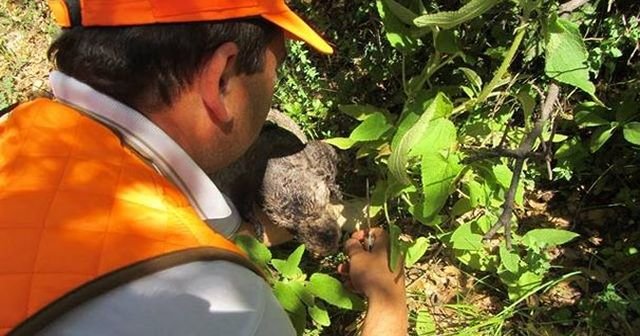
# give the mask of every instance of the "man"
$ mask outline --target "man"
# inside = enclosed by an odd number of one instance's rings
[[[301,39],[325,54],[332,48],[279,0],[84,0],[48,1],[58,23],[66,29],[48,51],[57,68],[50,76],[54,100],[40,99],[17,106],[0,128],[0,334],[37,335],[295,335],[293,328],[260,273],[228,238],[238,232],[240,223],[232,206],[207,177],[240,157],[257,137],[271,104],[277,68],[285,57],[284,36]],[[375,229],[376,244],[371,253],[362,248],[363,232],[356,232],[345,246],[351,265],[342,268],[353,287],[370,299],[363,335],[404,335],[408,326],[402,274],[387,270],[387,235]]]

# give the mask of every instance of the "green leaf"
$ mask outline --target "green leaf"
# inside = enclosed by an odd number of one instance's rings
[[[457,130],[454,123],[447,119],[441,118],[432,121],[427,128],[423,137],[415,145],[410,151],[409,156],[414,156],[423,155],[426,153],[438,152],[444,150],[450,150],[457,142]]]
[[[289,289],[293,291],[304,304],[308,306],[312,306],[316,305],[315,299],[313,295],[305,285],[305,283],[301,281],[293,281],[287,283]]]
[[[380,113],[386,115],[387,111],[383,109],[371,105],[363,104],[352,104],[350,105],[339,105],[338,107],[341,112],[352,117],[353,118],[359,121],[363,121],[373,114]]]
[[[575,108],[576,111],[574,119],[576,123],[579,128],[595,127],[600,126],[607,125],[611,122],[607,120],[602,116],[608,111],[601,106],[600,106],[593,102],[583,102]]]
[[[337,138],[332,138],[323,140],[324,142],[334,146],[339,149],[344,150],[346,150],[352,148],[356,143],[357,145],[358,141],[348,138],[347,138],[335,137]]]
[[[287,259],[286,261],[276,259],[272,260],[272,265],[285,277],[289,279],[295,279],[300,278],[303,274],[299,267],[300,262],[305,250],[305,245],[300,245]]]
[[[560,82],[579,88],[590,95],[597,100],[595,96],[595,85],[589,80],[588,53],[577,24],[565,19],[559,18],[553,14],[548,23],[546,31],[546,60],[545,71],[548,76]]]
[[[248,255],[252,262],[253,262],[265,270],[272,258],[272,254],[268,248],[253,237],[246,235],[240,235],[235,238],[235,243]]]
[[[460,51],[458,44],[458,39],[456,35],[454,30],[443,30],[438,32],[435,42],[435,47],[437,51],[447,54],[454,54]]]
[[[412,184],[406,172],[406,167],[409,157],[410,152],[415,145],[419,143],[426,133],[433,117],[436,114],[449,114],[453,107],[450,101],[444,94],[438,93],[437,95],[411,128],[403,134],[400,140],[392,142],[392,152],[388,164],[391,175],[398,181],[404,185]],[[397,144],[394,147],[394,142]]]
[[[543,276],[530,271],[527,271],[521,274],[515,274],[505,273],[501,275],[501,279],[507,284],[508,290],[509,300],[514,301],[529,293],[531,291],[542,284]],[[508,279],[509,274],[513,279]]]
[[[436,97],[437,93],[425,90],[418,90],[415,94],[407,98],[404,104],[399,123],[398,122],[397,131],[392,142],[393,146],[397,146],[397,142],[399,142],[404,134],[410,129],[412,128],[421,115],[425,113]],[[432,119],[436,119],[435,115]]]
[[[323,327],[327,327],[331,325],[330,317],[327,311],[324,307],[321,302],[318,302],[318,305],[312,306],[308,306],[308,312],[314,322]]]
[[[635,145],[640,145],[640,122],[631,122],[624,125],[623,134],[624,132],[624,138],[629,142]]]
[[[405,260],[405,267],[412,267],[426,252],[430,246],[430,241],[425,237],[420,237],[408,247]]]
[[[612,125],[607,125],[598,128],[593,134],[590,141],[590,149],[592,153],[597,152],[612,136],[615,129]]]
[[[276,282],[273,289],[274,294],[284,309],[289,312],[295,312],[303,304],[299,298],[287,283],[280,282]]]
[[[466,189],[470,198],[470,204],[473,209],[479,206],[483,206],[487,204],[488,199],[488,195],[486,194],[485,189],[480,183],[474,180],[470,180],[465,185]]]
[[[453,248],[457,250],[474,251],[483,250],[484,248],[482,242],[483,236],[477,233],[473,232],[472,226],[473,224],[472,222],[468,222],[463,224],[455,230],[450,239],[453,245]]]
[[[465,76],[467,80],[472,86],[475,96],[482,90],[483,83],[482,79],[474,70],[464,67],[460,67],[459,70],[462,71],[463,75]]]
[[[516,96],[522,107],[524,113],[525,121],[527,129],[531,129],[531,122],[534,111],[537,104],[536,99],[536,91],[532,89],[531,85],[525,85],[517,94]]]
[[[423,191],[425,200],[424,204],[423,217],[428,218],[437,215],[444,205],[449,196],[452,191],[453,185],[458,175],[463,170],[456,155],[452,154],[447,155],[446,157],[439,153],[425,153],[423,157],[421,169],[422,169],[422,177]]]
[[[483,14],[494,6],[503,0],[472,0],[456,11],[445,11],[433,14],[429,14],[418,17],[413,21],[416,26],[421,27],[428,27],[437,26],[445,29],[449,29],[471,20]]]
[[[389,255],[389,268],[392,272],[396,272],[397,268],[400,263],[401,258],[406,254],[407,246],[405,243],[400,240],[401,229],[395,224],[391,224],[389,227],[389,238],[390,242]]]
[[[501,261],[507,270],[513,273],[518,273],[519,269],[520,261],[521,261],[520,256],[512,251],[508,250],[504,244],[500,244],[499,251]]]
[[[422,310],[418,311],[416,322],[416,331],[418,335],[435,335],[437,330],[437,326],[435,321],[433,317],[428,310]]]
[[[386,37],[392,47],[404,52],[410,52],[418,46],[418,40],[412,36],[410,29],[396,16],[392,12],[387,1],[377,0],[376,3],[379,14],[383,22]]]
[[[413,21],[419,16],[414,12],[394,0],[382,0],[388,7],[393,14],[402,22],[408,25],[413,25]]]
[[[275,296],[283,307],[289,314],[290,319],[298,335],[302,335],[306,325],[306,309],[300,300],[292,290],[288,284],[280,282],[277,282],[274,287],[273,292]]]
[[[556,229],[535,229],[526,233],[522,238],[522,242],[527,246],[531,247],[535,247],[554,246],[561,245],[570,241],[579,236],[578,234],[569,231]]]
[[[492,167],[492,171],[498,183],[504,190],[508,190],[511,184],[512,178],[513,178],[513,174],[510,168],[505,165],[500,164]]]
[[[352,310],[363,310],[363,302],[358,296],[346,290],[340,281],[328,275],[320,273],[314,273],[311,277],[307,285],[307,287],[314,295],[330,304],[331,304],[340,308]]]
[[[349,138],[356,141],[373,141],[377,140],[389,130],[392,128],[384,114],[379,112],[375,112],[367,117],[351,134]]]
[[[510,168],[505,165],[500,164],[492,167],[492,171],[496,180],[501,188],[506,192],[507,192],[510,187],[513,178],[513,174]],[[516,205],[522,205],[524,201],[524,187],[521,182],[517,187],[516,192],[515,199]]]

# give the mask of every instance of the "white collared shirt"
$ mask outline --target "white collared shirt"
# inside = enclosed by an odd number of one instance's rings
[[[109,127],[120,134],[125,142],[154,166],[158,172],[175,184],[186,196],[192,206],[204,221],[218,232],[227,237],[233,236],[241,224],[241,218],[231,201],[219,191],[217,187],[206,174],[178,144],[161,129],[139,112],[75,79],[58,71],[53,71],[50,75],[50,83],[54,94],[57,99],[80,110]]]
[[[248,269],[227,261],[200,261],[176,266],[138,279],[107,292],[74,308],[40,332],[38,336],[172,336],[177,335],[274,336],[294,336],[296,333],[286,313],[275,297],[270,287],[264,280]],[[214,223],[216,230],[229,234],[235,231],[233,216],[238,217],[236,211],[204,173],[178,145],[156,126],[137,112],[128,107],[74,79],[59,72],[53,72],[51,76],[51,84],[56,98],[81,110],[118,131],[129,145],[154,164],[159,171],[181,188],[205,221]]]

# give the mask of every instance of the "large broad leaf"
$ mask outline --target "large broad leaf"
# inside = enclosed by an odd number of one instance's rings
[[[307,287],[314,295],[330,304],[344,309],[359,310],[363,310],[363,302],[359,297],[345,289],[340,281],[328,275],[320,273],[314,273],[311,277]]]
[[[588,57],[588,53],[582,37],[578,29],[578,25],[568,20],[553,15],[548,22],[546,37],[546,62],[545,71],[548,76],[558,81],[581,89],[592,96],[596,101],[595,92],[595,86],[589,79],[589,72],[587,64]]]
[[[623,132],[624,132],[624,138],[629,142],[635,145],[640,145],[640,122],[631,122],[626,124],[625,124]]]
[[[425,153],[434,152],[438,152],[442,150],[450,150],[457,143],[457,130],[454,124],[449,119],[440,118],[431,122],[427,128],[424,135],[410,151],[410,156],[424,155]]]
[[[428,238],[424,237],[419,237],[414,243],[409,246],[406,253],[405,264],[406,267],[412,267],[426,252],[430,246],[430,242]]]
[[[422,164],[422,179],[424,198],[425,198],[423,215],[427,218],[437,215],[444,205],[452,190],[453,184],[458,174],[462,171],[462,167],[457,156],[452,154],[445,156],[440,153],[427,153],[423,155]]]
[[[392,142],[392,152],[388,164],[391,175],[398,181],[404,185],[412,183],[406,172],[406,167],[409,157],[410,152],[414,146],[418,144],[425,135],[435,114],[448,114],[453,108],[452,104],[444,94],[439,93],[434,99],[426,110],[409,130],[404,133],[400,140],[396,142],[396,146]]]
[[[302,335],[306,325],[306,310],[302,302],[288,284],[279,282],[274,285],[273,293],[283,307],[288,313],[291,321],[298,335]]]
[[[526,233],[522,238],[522,242],[527,246],[534,247],[555,246],[564,244],[579,236],[578,234],[569,231],[556,229],[535,229]]]
[[[315,297],[313,295],[307,287],[305,287],[305,283],[301,281],[293,281],[287,283],[289,289],[294,292],[303,303],[308,306],[312,306],[316,305]]]
[[[374,141],[380,139],[380,137],[392,128],[384,114],[380,112],[376,112],[367,117],[351,134],[349,138],[355,141]]]
[[[393,13],[387,1],[377,0],[376,2],[378,11],[380,16],[383,21],[387,39],[392,46],[397,49],[404,52],[409,52],[415,49],[418,45],[418,40],[412,36],[409,28],[395,15]]]
[[[240,235],[235,238],[235,243],[243,250],[244,250],[252,261],[264,269],[266,269],[268,265],[272,258],[272,255],[268,248],[253,237],[245,235]]]
[[[482,242],[483,236],[478,233],[474,232],[473,226],[473,222],[468,222],[463,224],[455,230],[450,239],[454,249],[458,250],[471,251],[478,251],[484,249]]]
[[[433,102],[435,94],[429,91],[419,90],[415,96],[408,99],[405,102],[401,116],[397,126],[397,129],[391,143],[392,148],[397,148],[404,135],[412,128]],[[434,119],[435,115],[431,118]]]
[[[503,0],[472,0],[456,11],[445,11],[433,14],[429,14],[418,17],[413,22],[418,27],[429,27],[436,26],[445,29],[449,29],[471,20],[483,14],[494,6]]]

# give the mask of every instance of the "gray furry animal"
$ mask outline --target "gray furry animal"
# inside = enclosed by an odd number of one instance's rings
[[[284,228],[290,232],[312,252],[321,255],[327,255],[337,251],[341,235],[341,230],[338,224],[338,214],[333,207],[342,201],[342,195],[336,183],[338,156],[334,149],[329,145],[320,141],[307,141],[297,125],[290,119],[280,112],[272,110],[267,119],[273,122],[266,125],[256,141],[242,158],[212,177],[214,181],[221,191],[231,198],[245,220],[254,222],[253,205],[256,204],[276,226]]]

